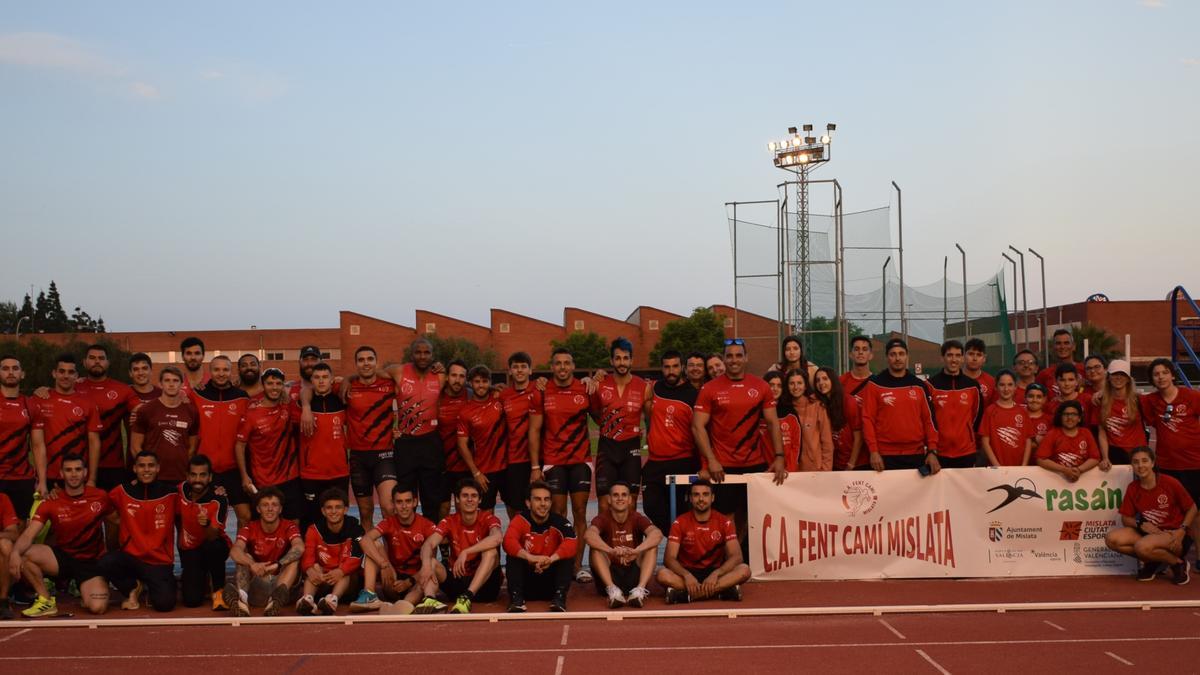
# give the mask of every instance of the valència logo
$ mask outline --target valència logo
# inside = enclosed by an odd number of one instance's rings
[[[992,513],[1005,507],[1019,499],[1029,499],[1034,498],[1041,499],[1042,497],[1037,491],[1037,487],[1031,479],[1023,477],[1015,481],[1013,485],[1005,484],[998,485],[988,489],[987,492],[1002,491],[1005,493],[1005,499],[986,513]]]

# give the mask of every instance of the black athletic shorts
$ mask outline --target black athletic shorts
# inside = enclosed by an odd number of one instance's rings
[[[719,567],[696,568],[686,567],[684,569],[695,577],[698,582],[702,583],[713,573],[717,571]]]
[[[491,603],[498,599],[503,579],[499,564],[475,594],[475,602]],[[451,570],[447,567],[447,578],[441,583],[440,589],[452,602],[468,590],[473,574],[461,577],[454,577]]]
[[[352,489],[355,497],[368,497],[373,495],[375,488],[384,482],[397,480],[396,469],[393,459],[394,455],[394,449],[386,450],[351,450],[349,454],[350,477]]]
[[[628,565],[611,564],[609,568],[613,583],[624,593],[628,593],[639,585],[641,569],[636,561]],[[598,575],[594,575],[594,582],[597,592],[602,596],[607,596],[607,590]]]
[[[135,478],[131,470],[121,467],[99,467],[97,471],[96,484],[97,487],[107,492],[124,483],[129,482]]]
[[[942,468],[972,468],[976,466],[977,462],[977,455],[973,453],[971,454],[953,458],[938,456],[939,466]]]
[[[460,481],[473,478],[471,472],[467,471],[448,471],[444,473],[444,482],[453,499],[457,499],[457,488]]]
[[[36,484],[35,478],[20,480],[0,480],[0,492],[6,495],[11,502],[19,520],[25,520],[29,518],[33,503],[33,494]]]
[[[917,469],[925,464],[925,453],[917,453],[894,455],[881,455],[886,470],[908,470]]]
[[[300,478],[295,478],[273,486],[268,486],[278,489],[284,496],[281,512],[281,517],[298,522],[303,512],[304,497]],[[259,516],[251,501],[251,520],[258,520]],[[260,491],[267,486],[257,486]]]
[[[231,505],[244,504],[249,504],[251,501],[243,488],[240,470],[236,469],[226,471],[214,474],[213,479],[213,487],[224,487],[227,502]]]
[[[522,511],[525,507],[525,502],[528,496],[528,487],[530,482],[531,462],[527,461],[522,463],[510,464],[505,471],[505,483],[502,489],[502,498],[506,507],[515,511]]]
[[[713,501],[712,508],[721,513],[732,516],[736,514],[746,515],[748,511],[747,496],[747,486],[743,483],[730,483],[725,482],[713,485]],[[725,467],[725,473],[729,475],[741,475],[766,472],[769,468],[766,463],[743,467]],[[690,493],[690,486],[683,487]]]
[[[417,492],[419,498],[422,514],[434,520],[442,502],[449,501],[450,489],[445,483],[445,457],[440,436],[436,430],[420,436],[403,436],[397,439],[394,444],[395,451],[393,458],[398,483]]]
[[[559,495],[578,493],[582,492],[586,493],[591,491],[592,468],[588,463],[578,463],[548,467],[544,471],[545,482],[549,485],[552,494]]]
[[[56,579],[63,580],[75,579],[77,585],[81,587],[83,583],[93,578],[102,576],[99,560],[80,560],[70,556],[57,547],[51,547],[59,569]]]
[[[1185,470],[1163,469],[1159,470],[1164,474],[1169,475],[1178,480],[1196,503],[1200,504],[1200,469]]]
[[[600,496],[606,495],[614,482],[623,481],[629,484],[633,495],[638,492],[641,484],[642,472],[641,439],[635,438],[624,441],[617,441],[601,436],[598,442],[598,449],[595,461],[596,465],[595,473],[596,493]]]

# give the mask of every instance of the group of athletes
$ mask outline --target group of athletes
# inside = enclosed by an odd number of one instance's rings
[[[104,613],[115,588],[126,609],[210,606],[244,616],[257,606],[270,616],[292,607],[300,614],[332,614],[350,597],[350,611],[470,612],[473,602],[496,602],[506,585],[509,612],[527,611],[526,600],[546,600],[551,611],[565,611],[571,583],[592,583],[611,608],[645,605],[655,579],[670,603],[740,598],[747,579],[745,491],[726,483],[725,475],[768,472],[781,484],[790,471],[918,469],[925,476],[952,468],[1037,464],[1072,481],[1087,470],[1131,462],[1135,478],[1120,509],[1125,526],[1109,534],[1110,547],[1141,559],[1138,579],[1151,580],[1168,566],[1177,585],[1189,580],[1184,556],[1197,531],[1195,499],[1200,498],[1200,393],[1176,386],[1170,361],[1151,364],[1152,392],[1137,395],[1128,362],[1091,356],[1076,364],[1070,332],[1054,334],[1054,362],[1039,372],[1035,354],[1026,349],[994,377],[985,372],[986,346],[978,339],[943,344],[943,370],[925,380],[911,372],[904,340],[886,342],[886,368],[872,374],[872,340],[860,335],[851,340],[851,369],[842,373],[806,361],[800,338],[785,338],[779,360],[762,378],[750,373],[744,340],[727,339],[721,355],[663,353],[660,378],[648,381],[632,373],[633,345],[620,337],[610,344],[610,368],[579,379],[569,350],[552,351],[549,379],[532,379],[532,358],[521,351],[510,356],[503,385],[483,366],[435,363],[430,342],[415,340],[408,363],[383,366],[369,345],[355,350],[353,376],[337,378],[314,345],[302,348],[295,382],[251,355],[206,358],[203,342],[191,336],[180,344],[184,368],[162,367],[155,384],[148,355],[131,357],[128,385],[109,377],[107,349],[93,344],[80,363],[70,354],[56,360],[52,386],[24,394],[19,360],[0,356],[0,615],[13,618],[9,591],[22,584],[31,604],[20,613],[31,618],[57,615],[56,593],[75,592],[86,611]],[[698,475],[677,505],[671,503],[667,476]],[[594,479],[599,511],[587,519]],[[235,539],[225,532],[230,510],[237,523]],[[493,511],[504,501],[507,529]],[[599,431],[594,458],[589,419]],[[1153,429],[1157,451],[1148,448],[1147,426]],[[352,493],[361,519],[348,515]],[[667,539],[661,567],[656,552]]]

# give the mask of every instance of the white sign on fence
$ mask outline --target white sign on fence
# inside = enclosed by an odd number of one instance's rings
[[[749,510],[749,544],[754,578],[762,580],[1057,576],[1132,573],[1136,561],[1108,550],[1104,543],[1105,533],[1120,525],[1119,507],[1132,473],[1126,465],[1104,472],[1093,468],[1075,484],[1039,467],[957,469],[922,478],[917,471],[793,472],[782,486],[773,485],[770,473],[746,476]]]

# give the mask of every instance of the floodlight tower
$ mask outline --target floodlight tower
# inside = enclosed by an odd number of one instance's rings
[[[796,222],[794,259],[788,265],[792,269],[793,305],[790,309],[793,313],[790,323],[794,331],[803,332],[809,324],[812,310],[810,277],[809,224],[809,177],[812,171],[831,159],[831,137],[837,126],[831,123],[826,125],[826,133],[819,138],[813,136],[813,124],[804,124],[799,131],[796,127],[789,127],[787,138],[769,143],[768,148],[773,153],[774,165],[778,168],[795,174]],[[804,340],[807,352],[808,340]]]

